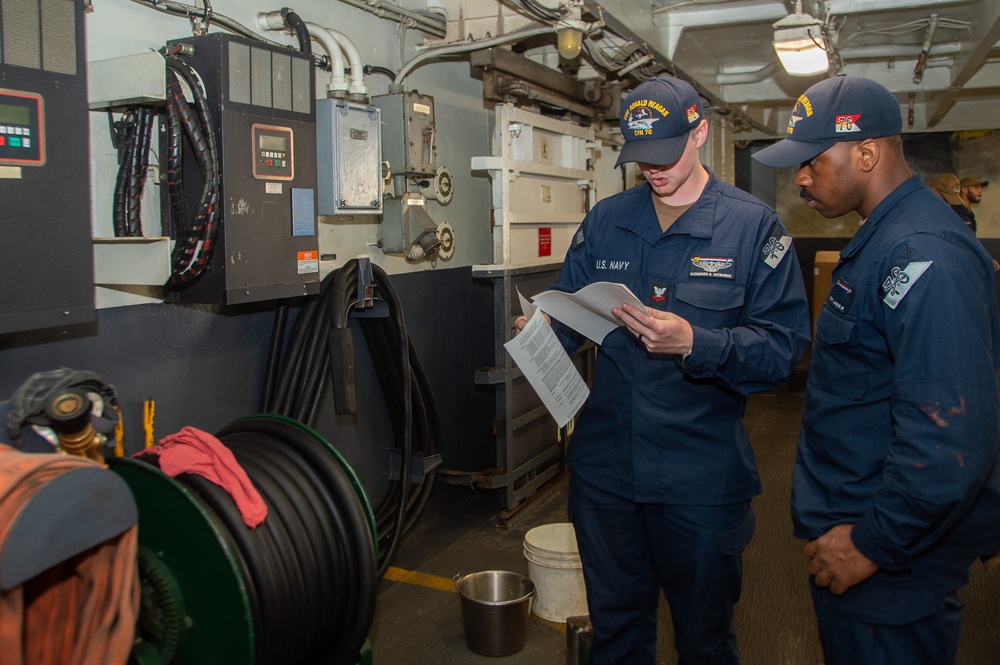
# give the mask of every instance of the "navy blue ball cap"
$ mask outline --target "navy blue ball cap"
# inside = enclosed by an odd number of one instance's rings
[[[799,97],[793,109],[784,139],[755,153],[753,158],[768,166],[780,168],[800,165],[822,153],[838,142],[876,138],[900,134],[902,130],[901,105],[886,87],[870,79],[841,75],[814,84]]]
[[[625,142],[614,167],[629,162],[642,162],[655,165],[672,164],[680,158],[692,129],[697,126],[704,115],[698,93],[689,83],[673,77],[657,77],[645,81],[632,90],[623,102],[620,120],[620,126]]]

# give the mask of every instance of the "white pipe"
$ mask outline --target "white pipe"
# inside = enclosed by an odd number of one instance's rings
[[[338,41],[323,27],[314,23],[306,22],[305,24],[312,39],[322,46],[329,56],[331,64],[331,72],[330,81],[327,87],[332,97],[337,97],[336,92],[348,92],[347,80],[344,75],[345,69],[344,53]]]
[[[350,39],[344,34],[336,30],[329,28],[322,28],[325,32],[339,44],[346,54],[350,65],[350,94],[364,98],[368,97],[364,80],[364,66],[359,51]]]

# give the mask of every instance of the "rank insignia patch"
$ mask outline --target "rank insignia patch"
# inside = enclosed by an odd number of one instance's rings
[[[785,235],[781,226],[776,224],[772,230],[761,251],[761,257],[764,263],[773,269],[780,263],[791,246],[792,240],[791,236]]]
[[[585,224],[581,223],[577,230],[572,237],[571,247],[574,251],[579,247],[585,244]]]
[[[933,262],[925,259],[917,251],[907,247],[894,261],[882,279],[879,290],[879,296],[890,308],[895,309]]]

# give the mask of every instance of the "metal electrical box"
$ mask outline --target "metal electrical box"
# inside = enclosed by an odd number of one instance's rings
[[[317,124],[318,215],[357,215],[382,214],[383,180],[381,161],[381,113],[378,107],[329,98],[316,101]]]
[[[221,225],[212,258],[202,275],[169,294],[169,300],[205,303],[236,304],[319,293],[320,280],[318,236],[316,226],[316,140],[314,82],[311,59],[308,55],[225,33],[213,33],[169,43],[190,45],[194,52],[184,58],[202,79],[215,128],[221,174]],[[184,192],[189,205],[198,201],[202,185],[198,177],[185,181]],[[184,169],[197,173],[197,162],[189,145],[185,144]]]
[[[71,0],[0,0],[0,208],[0,228],[3,232],[0,253],[0,334],[95,321],[89,170],[89,140],[83,2]]]
[[[434,102],[433,97],[413,92],[403,92],[372,97],[372,103],[381,109],[382,127],[383,156],[389,162],[394,174],[413,176],[421,175],[428,176],[434,175],[436,167]]]

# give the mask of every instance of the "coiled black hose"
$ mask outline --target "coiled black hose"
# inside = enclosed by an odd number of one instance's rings
[[[255,623],[255,663],[262,665],[291,665],[316,662],[344,665],[356,662],[374,618],[377,579],[375,547],[366,504],[351,476],[316,434],[305,429],[302,425],[274,417],[260,416],[239,420],[223,428],[216,436],[233,454],[263,498],[268,508],[268,518],[254,530],[246,527],[231,497],[221,488],[198,475],[182,474],[176,478],[206,505],[238,553]],[[154,464],[156,458],[144,458]]]
[[[440,435],[440,420],[434,395],[404,323],[402,305],[388,275],[380,267],[372,265],[376,290],[389,308],[388,318],[362,318],[358,320],[372,354],[372,360],[390,412],[398,449],[403,452],[398,477],[376,511],[379,547],[379,577],[387,569],[403,537],[418,519],[428,500],[437,471],[430,471],[418,492],[410,493],[411,458],[414,451],[420,451],[425,457],[437,454]],[[279,378],[267,377],[264,382],[275,386],[272,399],[264,403],[265,411],[290,416],[313,427],[317,422],[325,395],[332,389],[337,414],[355,413],[357,408],[354,381],[354,348],[348,315],[356,299],[355,288],[359,266],[356,259],[324,278],[319,295],[305,303],[295,322],[285,352]],[[277,372],[277,365],[269,363],[271,370]],[[277,322],[273,334],[279,334]]]
[[[205,269],[212,254],[221,221],[220,200],[221,180],[218,153],[214,128],[204,89],[194,70],[178,55],[168,55],[167,60],[167,90],[168,128],[179,122],[192,146],[202,175],[203,187],[196,216],[192,224],[188,226],[184,209],[171,202],[171,213],[182,217],[173,220],[177,238],[172,257],[171,284],[181,285],[199,276]],[[168,152],[168,173],[180,174],[180,150]],[[184,95],[180,79],[186,82],[194,97],[195,109],[191,109]],[[179,187],[168,185],[168,192],[174,194]],[[171,113],[176,114],[176,118],[170,119]]]

